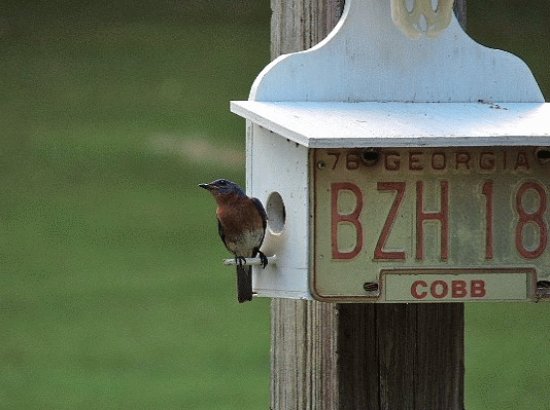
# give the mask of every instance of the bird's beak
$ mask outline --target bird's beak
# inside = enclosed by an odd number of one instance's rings
[[[202,183],[198,185],[200,187],[207,190],[211,190],[211,188],[210,184]]]

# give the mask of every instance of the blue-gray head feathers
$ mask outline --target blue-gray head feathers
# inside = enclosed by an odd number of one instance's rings
[[[231,194],[235,194],[239,196],[245,196],[244,192],[240,186],[233,182],[225,179],[218,179],[208,184],[199,184],[199,187],[206,189],[212,192],[212,193],[224,195]]]

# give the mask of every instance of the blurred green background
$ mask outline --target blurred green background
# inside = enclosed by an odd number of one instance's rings
[[[246,99],[254,77],[269,60],[269,1],[238,0],[44,1],[2,1],[0,9],[0,409],[267,409],[269,405],[269,300],[261,299],[245,305],[236,304],[234,277],[219,261],[227,255],[217,237],[213,201],[195,185],[222,176],[244,183],[244,121],[228,112],[229,99]],[[480,304],[467,306],[467,409],[550,409],[550,304]],[[468,6],[469,33],[483,44],[512,51],[529,63],[547,98],[550,94],[550,1],[470,0]]]

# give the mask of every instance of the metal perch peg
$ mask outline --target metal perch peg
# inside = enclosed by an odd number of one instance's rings
[[[257,257],[253,257],[255,258],[242,258],[244,259],[246,263],[242,263],[251,266],[261,266],[262,264],[261,258]],[[232,258],[230,259],[224,259],[223,264],[227,266],[232,266],[237,265],[238,262],[234,259],[236,258]],[[276,264],[277,259],[276,255],[271,256],[267,257],[268,263],[268,265]]]

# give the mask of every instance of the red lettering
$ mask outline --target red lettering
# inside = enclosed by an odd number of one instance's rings
[[[427,282],[423,280],[416,280],[411,285],[410,291],[413,298],[420,300],[429,297],[436,299],[443,299],[450,298],[454,299],[475,298],[482,298],[486,296],[486,284],[484,280],[476,279],[469,281],[457,279],[451,281],[447,281],[442,279],[437,279],[430,282]]]
[[[494,170],[496,162],[495,161],[495,154],[492,152],[481,152],[479,159],[479,165],[480,169],[485,170]]]
[[[346,156],[346,169],[351,170],[355,170],[359,168],[360,166],[360,158],[358,154],[352,153],[348,153]]]
[[[446,156],[444,152],[434,152],[432,155],[431,160],[431,164],[433,169],[436,170],[444,170],[446,167]]]
[[[440,212],[424,212],[424,200],[423,198],[424,186],[422,181],[417,181],[416,188],[416,260],[424,260],[424,229],[423,225],[424,221],[432,220],[439,221],[441,225],[440,248],[440,256],[442,260],[448,260],[448,244],[449,240],[448,219],[449,200],[448,195],[448,181],[441,181],[440,184],[441,189]]]
[[[471,154],[468,152],[457,152],[455,155],[455,166],[458,170],[460,165],[464,165],[465,169],[470,169]]]
[[[327,155],[332,156],[333,156],[335,160],[334,161],[332,166],[332,170],[336,169],[336,167],[339,161],[340,155],[341,155],[340,152],[327,152]]]
[[[359,187],[352,183],[345,182],[341,183],[335,183],[331,184],[331,229],[332,259],[351,259],[358,255],[362,248],[363,244],[363,231],[359,218],[363,205],[362,193]],[[355,229],[356,239],[354,248],[350,251],[344,252],[340,250],[338,243],[338,228],[341,223],[347,223],[353,225]],[[338,209],[339,191],[350,191],[355,197],[356,202],[355,209],[349,214],[339,214]]]
[[[451,282],[452,298],[463,298],[467,296],[467,286],[466,288],[467,283],[463,280],[455,280]]]
[[[390,234],[398,213],[398,211],[403,199],[405,191],[405,182],[378,182],[377,187],[378,191],[397,191],[396,195],[389,212],[374,251],[374,259],[405,260],[405,251],[386,251],[384,248]]]
[[[471,281],[470,292],[470,296],[472,297],[476,297],[481,298],[485,296],[486,295],[485,282],[484,280],[473,280]]]
[[[547,207],[547,198],[545,188],[539,184],[534,182],[525,182],[519,189],[516,195],[516,210],[519,217],[519,221],[516,228],[516,233],[515,237],[516,247],[521,256],[527,259],[534,259],[542,255],[547,246],[548,234],[548,227],[544,219],[544,215]],[[525,248],[523,236],[524,229],[527,224],[532,224],[537,226],[539,232],[538,245],[535,249],[531,250]],[[536,192],[539,200],[537,209],[531,213],[526,212],[523,206],[523,197],[528,190],[532,190]]]
[[[421,280],[417,280],[416,282],[415,280],[411,286],[411,295],[416,299],[423,299],[427,296],[428,292],[426,290],[422,290],[420,293],[418,290],[419,286],[423,288],[423,289],[427,288],[427,284],[425,281]]]
[[[436,280],[431,284],[430,288],[430,292],[433,297],[437,299],[445,298],[448,294],[448,286],[446,282],[442,280]],[[437,290],[439,286],[440,290]]]
[[[519,151],[517,155],[515,164],[514,169],[514,170],[518,170],[520,168],[525,168],[523,169],[527,170],[530,168],[527,155],[525,151]]]
[[[493,219],[493,181],[488,180],[483,185],[482,192],[486,199],[486,221],[485,228],[486,226],[485,245],[485,259],[489,260],[493,258]]]
[[[419,151],[412,151],[410,152],[409,153],[409,170],[423,170],[423,167],[418,156],[422,155],[423,153]]]
[[[399,153],[393,151],[391,152],[386,152],[384,156],[384,163],[385,169],[391,171],[395,171],[400,169],[400,158]]]

